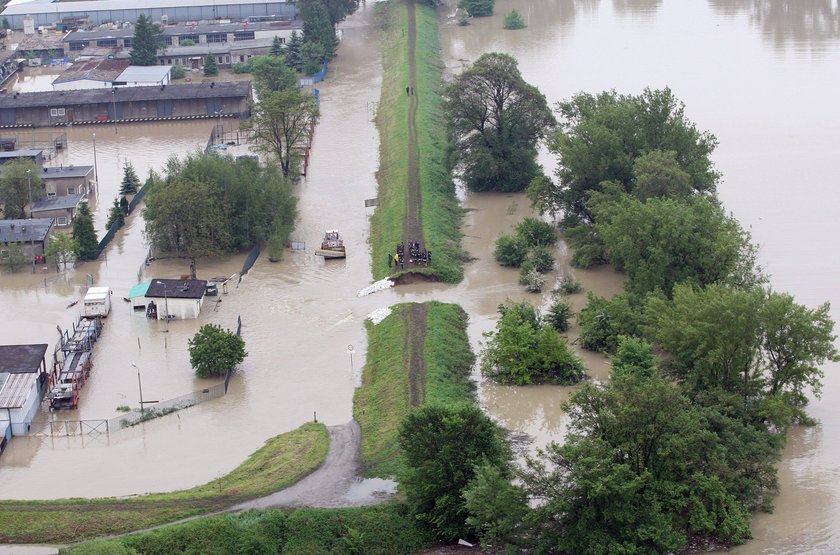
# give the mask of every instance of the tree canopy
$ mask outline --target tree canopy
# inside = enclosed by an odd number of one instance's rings
[[[470,16],[477,17],[489,16],[493,15],[495,0],[459,0],[458,7],[466,11]]]
[[[620,183],[627,193],[632,193],[637,185],[637,172],[645,176],[639,196],[645,198],[659,187],[672,187],[683,192],[684,178],[676,169],[687,174],[690,191],[697,193],[714,193],[719,175],[714,169],[710,157],[717,144],[716,138],[708,132],[702,132],[685,116],[684,105],[677,100],[669,88],[661,90],[645,89],[641,95],[621,95],[611,90],[596,95],[581,93],[557,105],[561,120],[560,128],[548,137],[549,148],[557,157],[556,183],[545,183],[529,193],[543,212],[566,211],[590,221],[594,219],[588,205],[589,192],[601,190],[602,182]],[[678,178],[672,184],[652,177],[664,175]],[[655,162],[665,167],[655,170],[650,165]],[[637,168],[639,157],[646,157]]]
[[[188,340],[190,358],[190,362],[197,375],[202,378],[223,375],[229,370],[234,368],[246,358],[245,343],[241,337],[230,331],[224,330],[219,325],[205,324],[199,330],[194,337]]]
[[[30,194],[33,203],[45,196],[45,188],[41,176],[41,168],[30,159],[19,159],[5,164],[0,172],[0,202],[3,208],[3,218],[8,219],[24,219],[30,215],[24,209],[29,204]]]
[[[164,45],[162,30],[159,25],[153,23],[150,17],[144,14],[140,14],[135,24],[133,41],[129,60],[132,65],[147,66],[151,66],[158,65],[159,61],[157,56],[158,52]]]
[[[80,260],[93,260],[98,244],[98,240],[96,232],[94,228],[93,217],[87,202],[82,202],[79,206],[72,223],[72,238],[76,242]]]
[[[544,96],[534,87],[525,82],[520,73],[515,58],[499,53],[484,53],[474,64],[455,79],[445,90],[445,107],[456,146],[455,151],[463,180],[470,189],[479,190],[519,191],[524,189],[540,171],[536,161],[537,143],[555,122]]]
[[[285,59],[281,56],[259,56],[251,58],[249,62],[256,92],[261,97],[268,94],[291,88],[296,87],[298,82],[298,78],[296,72],[287,65]]]
[[[203,74],[206,76],[214,76],[218,75],[219,71],[217,63],[214,55],[208,53],[204,59],[203,70]]]
[[[312,124],[317,123],[319,112],[316,101],[310,93],[295,88],[291,88],[265,95],[253,109],[251,124],[254,134],[257,149],[277,160],[284,176],[297,176],[299,162],[301,158],[300,149],[306,148],[309,138]]]
[[[124,175],[121,183],[120,194],[123,195],[136,194],[140,186],[140,182],[132,163],[126,160],[123,170]]]
[[[299,12],[303,23],[303,42],[314,42],[319,44],[323,47],[325,56],[328,60],[334,57],[337,43],[334,26],[330,18],[330,14],[324,0],[299,0],[298,5]]]
[[[56,232],[51,238],[45,251],[45,256],[50,262],[55,262],[58,268],[66,267],[66,265],[74,262],[76,258],[78,250],[78,245],[69,233],[62,232]]]

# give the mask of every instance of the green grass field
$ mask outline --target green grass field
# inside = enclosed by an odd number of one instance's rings
[[[68,499],[41,501],[24,501],[0,500],[0,543],[33,543],[66,542],[141,529],[188,517],[220,510],[246,500],[261,497],[295,483],[319,467],[325,459],[329,448],[329,434],[322,424],[309,423],[295,430],[270,439],[241,465],[229,474],[214,481],[191,489],[167,493],[152,494],[131,498]]]

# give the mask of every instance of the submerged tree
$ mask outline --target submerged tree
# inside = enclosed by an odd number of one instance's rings
[[[490,16],[493,14],[495,0],[460,0],[458,3],[458,7],[466,11],[471,16],[477,17]]]
[[[235,333],[224,330],[219,325],[205,324],[199,330],[194,337],[188,341],[191,364],[198,376],[203,378],[223,375],[238,365],[246,358],[245,343],[243,339]]]
[[[282,56],[259,56],[250,59],[249,63],[254,82],[254,86],[257,94],[261,97],[272,92],[276,92],[297,86],[298,78],[294,70],[288,67],[285,60]]]
[[[3,208],[2,212],[5,219],[23,219],[30,215],[25,212],[25,207],[29,204],[30,196],[33,203],[45,196],[45,189],[41,176],[41,168],[30,159],[19,159],[4,165],[0,177],[0,204]]]
[[[120,203],[120,200],[115,198],[111,208],[110,207],[108,219],[106,223],[106,228],[109,229],[116,223],[118,229],[124,225],[125,217],[125,212]]]
[[[93,217],[87,202],[82,202],[79,206],[72,223],[72,236],[78,247],[79,258],[83,260],[93,260],[98,244],[98,238],[93,223]]]
[[[135,31],[132,43],[132,47],[129,60],[132,65],[147,66],[151,66],[158,65],[158,51],[164,46],[162,31],[159,25],[153,23],[150,17],[142,13],[138,18],[135,24]]]
[[[300,14],[303,21],[303,42],[312,42],[319,43],[324,49],[325,56],[330,59],[334,56],[337,43],[333,24],[330,19],[330,15],[324,3],[324,0],[300,0],[298,3]]]
[[[68,233],[60,232],[56,232],[51,238],[45,251],[45,257],[50,261],[55,263],[59,269],[75,261],[79,248],[77,242]]]
[[[445,108],[449,118],[462,177],[469,188],[476,190],[520,191],[541,171],[536,161],[537,143],[555,122],[544,96],[535,88],[522,79],[516,60],[509,55],[497,53],[485,53],[445,89]]]
[[[300,150],[306,147],[310,134],[312,125],[316,123],[319,116],[317,103],[311,94],[292,88],[266,95],[259,103],[255,105],[251,123],[258,150],[276,158],[284,176],[296,176],[300,155]]]
[[[123,171],[124,173],[123,178],[121,183],[120,194],[123,195],[136,194],[140,186],[140,182],[132,163],[127,161],[124,165]]]

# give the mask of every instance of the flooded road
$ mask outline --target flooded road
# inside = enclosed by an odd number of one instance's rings
[[[840,233],[836,211],[840,201],[840,189],[836,185],[837,146],[840,142],[840,108],[835,95],[840,86],[840,5],[830,0],[791,2],[780,0],[689,0],[678,2],[647,0],[497,0],[495,17],[473,20],[469,27],[459,27],[443,16],[442,41],[447,68],[454,73],[486,51],[502,51],[517,57],[525,80],[539,87],[551,104],[581,91],[594,92],[614,88],[622,93],[638,94],[644,87],[670,86],[687,107],[687,116],[721,140],[714,159],[723,176],[719,197],[761,245],[760,260],[771,276],[774,288],[794,294],[799,302],[812,307],[830,299],[833,319],[840,320],[840,295],[835,278],[840,268],[835,242]],[[840,551],[840,484],[837,464],[840,454],[840,365],[826,365],[823,398],[812,402],[808,412],[821,421],[818,427],[792,429],[779,470],[781,493],[775,500],[775,514],[756,516],[753,526],[754,540],[733,553],[824,553]],[[529,422],[543,417],[563,419],[536,395],[527,401],[499,403],[498,417],[504,422]],[[529,26],[519,31],[502,31],[502,17],[515,7]],[[548,171],[554,168],[554,160],[543,151],[541,161]]]

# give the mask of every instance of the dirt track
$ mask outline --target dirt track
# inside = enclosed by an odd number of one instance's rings
[[[413,0],[406,1],[408,17],[408,38],[409,86],[414,93],[409,96],[408,127],[408,189],[406,213],[403,230],[403,236],[406,241],[419,241],[425,248],[425,242],[422,221],[422,195],[420,181],[419,150],[416,117],[418,105],[418,98],[416,90],[417,79],[416,56],[416,21],[415,6]]]
[[[406,344],[404,349],[405,357],[403,366],[408,370],[408,383],[409,389],[406,393],[406,398],[412,407],[417,407],[425,403],[426,389],[426,368],[424,354],[427,319],[426,304],[414,303],[401,312],[405,328],[408,332],[405,337]]]

